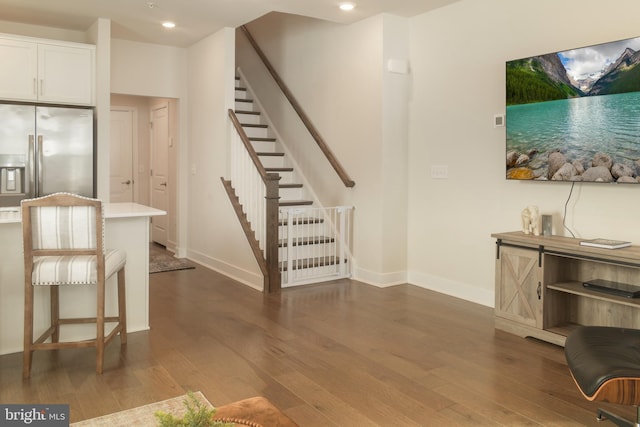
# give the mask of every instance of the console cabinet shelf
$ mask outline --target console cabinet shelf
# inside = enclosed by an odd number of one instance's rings
[[[540,236],[526,235],[522,232],[492,233],[496,241],[495,328],[525,337],[529,336],[563,346],[568,333],[578,325],[595,325],[640,328],[640,300],[596,291],[584,288],[582,283],[589,280],[602,279],[640,285],[640,246],[612,250],[581,246],[578,239],[559,236]]]

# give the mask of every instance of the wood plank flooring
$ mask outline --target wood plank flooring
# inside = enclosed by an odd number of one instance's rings
[[[494,330],[492,309],[405,284],[383,289],[348,280],[284,290],[280,295],[268,296],[200,266],[195,269],[150,275],[150,331],[129,334],[129,343],[121,349],[117,338],[106,351],[105,372],[101,377],[94,374],[94,349],[78,349],[56,352],[35,352],[31,380],[21,379],[21,354],[0,356],[0,403],[69,403],[73,422],[181,395],[190,390],[202,392],[215,406],[258,395],[265,396],[303,427],[358,426],[605,426],[595,421],[596,404],[584,401],[569,376],[562,348],[535,340],[521,338]],[[605,405],[629,417],[634,415],[633,409]]]

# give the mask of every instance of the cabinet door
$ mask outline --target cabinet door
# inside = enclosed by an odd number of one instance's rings
[[[19,100],[36,100],[37,93],[36,89],[37,67],[37,43],[8,39],[0,39],[0,99]]]
[[[42,44],[38,44],[38,97],[39,101],[72,104],[93,105],[94,72],[94,49],[89,48]]]
[[[496,260],[496,292],[495,315],[531,326],[542,328],[542,311],[543,303],[542,268],[539,264],[539,254],[537,250],[517,248],[502,246],[500,250],[499,259]]]

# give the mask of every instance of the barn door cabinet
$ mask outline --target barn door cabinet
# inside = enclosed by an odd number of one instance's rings
[[[0,34],[0,91],[0,100],[23,101],[79,105],[94,105],[95,65],[95,45],[13,36]]]
[[[558,236],[541,236],[525,235],[522,231],[491,234],[496,239],[495,310],[495,328],[524,337],[534,337],[554,344],[563,345],[568,334],[578,325],[595,325],[640,328],[640,299],[627,298],[584,288],[583,282],[595,279],[602,279],[640,285],[640,246],[612,250],[580,246],[580,239]]]

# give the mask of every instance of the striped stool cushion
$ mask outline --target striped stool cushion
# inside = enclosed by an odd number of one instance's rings
[[[96,247],[96,211],[94,207],[88,206],[45,206],[31,208],[32,216],[33,249],[90,249]]]
[[[87,255],[82,256],[49,256],[35,257],[32,273],[32,285],[38,285],[92,284],[97,284],[97,265],[95,256]],[[105,254],[105,277],[107,278],[124,266],[126,261],[126,253],[122,250],[116,249],[114,250],[108,250]]]

